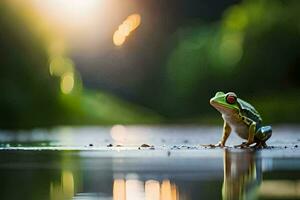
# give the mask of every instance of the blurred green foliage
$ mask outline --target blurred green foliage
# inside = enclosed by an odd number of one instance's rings
[[[101,124],[130,124],[141,123],[145,124],[152,123],[157,123],[162,122],[163,118],[154,112],[150,110],[133,104],[122,100],[114,96],[102,92],[86,90],[79,94],[61,95],[61,100],[63,107],[67,109],[68,112],[64,113],[67,115],[62,123],[83,125],[90,124],[98,125]]]
[[[300,85],[299,77],[300,73],[299,63],[300,35],[300,26],[299,22],[300,14],[300,1],[261,1],[245,1],[228,9],[220,22],[208,26],[200,24],[181,28],[172,38],[177,44],[169,57],[166,70],[166,78],[164,89],[167,93],[162,96],[164,104],[161,108],[163,112],[167,112],[170,116],[184,118],[197,118],[213,112],[207,100],[218,91],[233,91],[246,100],[252,99],[253,104],[258,106],[262,112],[265,108],[269,113],[280,112],[275,115],[267,116],[269,122],[300,122],[292,113],[299,113],[300,96],[297,89]],[[289,91],[289,98],[281,91]]]
[[[28,128],[46,126],[76,124],[103,124],[126,123],[143,123],[156,122],[162,120],[159,116],[151,111],[134,105],[121,100],[111,95],[98,91],[93,91],[81,90],[78,77],[75,83],[75,90],[70,94],[66,95],[61,93],[60,86],[60,79],[57,77],[51,77],[49,73],[49,60],[44,41],[32,31],[20,16],[16,15],[9,7],[5,7],[5,3],[0,5],[0,45],[1,43],[0,53],[0,128]]]
[[[48,59],[45,48],[40,41],[35,38],[26,25],[5,6],[1,4],[0,9],[0,42],[1,46],[0,51],[0,92],[1,96],[0,101],[0,127],[5,128],[14,128],[32,126],[49,125],[57,123],[61,116],[60,114],[63,109],[59,103],[57,94],[59,87],[58,82],[51,79],[48,72],[48,68],[44,67],[48,65]]]
[[[179,28],[168,40],[170,53],[159,70],[159,76],[150,80],[158,80],[152,85],[148,83],[137,88],[143,91],[156,91],[145,95],[147,106],[160,113],[159,115],[150,110],[122,100],[105,92],[88,90],[83,87],[69,94],[62,94],[60,90],[60,79],[49,75],[49,59],[43,39],[32,31],[20,16],[8,9],[4,4],[0,5],[0,114],[0,128],[26,128],[67,124],[103,124],[126,123],[153,123],[166,122],[161,116],[166,117],[168,122],[197,122],[214,123],[218,120],[216,112],[209,106],[208,101],[217,91],[234,91],[242,98],[249,101],[262,112],[263,116],[267,122],[299,122],[300,118],[296,116],[300,111],[300,70],[299,66],[300,32],[300,4],[298,0],[245,0],[239,4],[233,5],[225,11],[221,20],[217,22],[203,23],[193,21]],[[80,74],[76,80],[80,81]]]

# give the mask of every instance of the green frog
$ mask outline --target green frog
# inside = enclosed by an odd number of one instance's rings
[[[262,126],[262,119],[260,115],[257,111],[252,105],[241,99],[237,97],[236,93],[230,92],[226,93],[222,92],[217,92],[214,97],[210,99],[210,104],[220,112],[224,121],[223,134],[220,142],[214,145],[212,144],[207,146],[214,147],[224,147],[227,140],[232,130],[236,132],[239,136],[248,141],[236,146],[237,147],[244,148],[249,146],[255,144],[254,147],[261,148],[267,147],[266,141],[270,138],[272,134],[272,130],[271,126]]]

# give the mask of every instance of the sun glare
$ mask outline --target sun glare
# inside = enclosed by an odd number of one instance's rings
[[[74,74],[71,72],[69,72],[65,74],[61,77],[61,85],[60,83],[62,93],[67,94],[68,94],[73,90],[74,84]]]
[[[54,21],[63,25],[70,26],[75,26],[82,27],[82,25],[90,22],[95,16],[99,10],[101,6],[102,0],[71,0],[73,1],[67,0],[32,0],[33,4],[37,7],[38,10],[42,15],[47,17],[50,21]]]
[[[127,134],[127,130],[125,126],[121,125],[115,125],[111,128],[110,133],[112,138],[116,143],[123,144],[125,142]]]
[[[57,76],[61,76],[66,73],[68,72],[72,72],[74,68],[74,65],[72,60],[68,58],[61,56],[57,56],[51,60],[49,70],[51,75]]]
[[[116,46],[120,46],[123,45],[126,40],[127,36],[139,26],[141,22],[141,16],[138,14],[133,14],[129,16],[128,16],[124,22],[120,25],[113,35],[113,42]]]

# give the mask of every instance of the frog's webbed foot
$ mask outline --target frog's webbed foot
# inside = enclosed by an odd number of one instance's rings
[[[221,148],[225,147],[224,143],[223,145],[222,142],[218,142],[217,144],[208,144],[200,145],[206,148],[212,148],[221,147]]]
[[[244,142],[243,143],[239,145],[236,145],[233,147],[238,148],[249,148],[251,144],[252,143]]]

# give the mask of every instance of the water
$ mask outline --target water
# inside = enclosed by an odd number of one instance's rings
[[[300,149],[296,147],[299,143],[299,129],[295,127],[275,127],[274,135],[268,144],[274,148],[257,151],[230,148],[224,149],[207,149],[200,147],[198,143],[209,143],[216,142],[220,136],[220,127],[130,127],[116,126],[112,128],[108,127],[60,128],[49,130],[36,130],[29,132],[8,133],[1,131],[0,136],[1,141],[0,160],[0,199],[28,199],[32,200],[49,199],[53,200],[68,199],[129,200],[179,200],[218,199],[300,199]],[[233,134],[228,145],[238,144],[242,141]],[[142,144],[148,144],[153,147],[139,148]],[[106,147],[110,143],[114,147]]]

